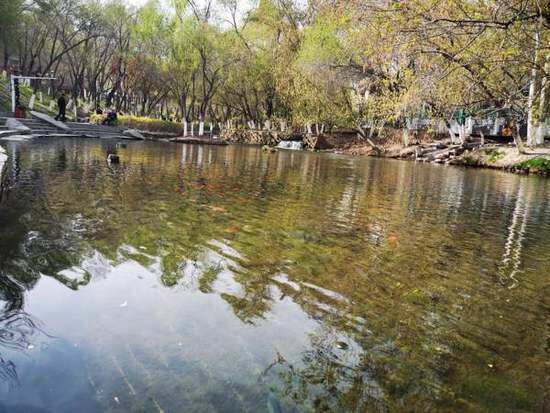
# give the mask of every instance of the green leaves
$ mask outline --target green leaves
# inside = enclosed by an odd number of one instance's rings
[[[41,0],[22,10],[21,0],[0,3],[0,34],[9,59],[21,62],[23,72],[54,71],[82,99],[84,90],[92,91],[94,103],[107,93],[119,106],[125,101],[125,111],[157,116],[177,111],[188,120],[232,121],[243,126],[252,121],[263,124],[277,118],[300,128],[311,122],[345,127],[374,122],[398,123],[415,116],[450,117],[457,107],[466,107],[472,115],[490,110],[509,110],[521,118],[529,111],[532,120],[540,122],[549,114],[542,89],[550,84],[544,65],[548,58],[547,45],[550,41],[545,18],[536,2],[513,0],[503,5],[494,1],[460,3],[453,1],[415,0],[403,2],[313,0],[305,4],[290,0],[264,0],[245,2],[226,0],[205,3],[187,0],[171,0],[169,7],[160,0],[150,0],[140,8],[127,6],[119,0],[100,3],[95,0]]]

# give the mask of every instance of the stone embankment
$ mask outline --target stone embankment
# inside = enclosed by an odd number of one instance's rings
[[[31,111],[32,118],[24,118],[20,119],[10,118],[2,118],[4,124],[1,126],[0,135],[0,139],[5,140],[27,140],[35,138],[48,137],[72,137],[95,138],[110,138],[136,140],[144,140],[145,138],[139,131],[132,129],[123,129],[112,126],[83,123],[69,122],[60,122],[49,116],[43,113]]]
[[[388,152],[385,156],[405,159],[409,159],[421,162],[446,163],[450,163],[455,159],[463,155],[466,151],[473,150],[480,147],[480,145],[476,143],[472,143],[454,144],[447,140],[430,143],[416,145],[405,147],[397,152]]]
[[[550,175],[550,148],[527,148],[521,153],[513,144],[500,144],[496,143],[486,144],[479,142],[468,142],[460,144],[453,144],[448,140],[406,147],[401,149],[386,152],[381,156],[433,163],[507,170],[511,172],[545,175]]]
[[[320,135],[305,134],[290,132],[284,132],[273,130],[230,129],[222,130],[221,139],[230,142],[237,143],[254,144],[271,147],[276,147],[281,141],[299,141],[303,142],[303,148],[307,150],[322,150],[331,149],[332,147],[324,136]]]
[[[483,142],[476,140],[458,144],[440,136],[422,136],[415,138],[416,142],[408,146],[404,146],[401,140],[395,137],[400,133],[389,134],[384,138],[376,140],[380,147],[375,150],[368,142],[351,136],[325,135],[316,136],[260,130],[244,130],[238,129],[223,131],[221,138],[230,142],[262,145],[266,150],[276,146],[282,141],[302,141],[304,149],[313,150],[328,150],[338,153],[353,155],[377,156],[411,160],[418,162],[479,167],[507,170],[512,172],[550,175],[550,148],[526,149],[521,155],[513,143],[498,143],[494,140]]]

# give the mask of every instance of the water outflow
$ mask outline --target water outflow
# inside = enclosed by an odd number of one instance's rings
[[[282,140],[277,146],[277,148],[284,149],[298,150],[302,150],[303,148],[303,142],[299,141],[286,141]]]

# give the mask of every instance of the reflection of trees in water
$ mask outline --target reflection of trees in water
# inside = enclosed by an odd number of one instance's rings
[[[0,346],[11,349],[22,351],[28,349],[29,345],[31,345],[31,339],[40,330],[31,316],[22,311],[18,311],[4,314],[0,317]]]
[[[507,229],[508,233],[505,245],[501,263],[499,267],[499,282],[503,285],[511,289],[517,287],[519,282],[518,277],[521,270],[522,255],[527,226],[529,219],[530,207],[530,203],[532,196],[532,188],[525,179],[521,179],[518,183],[518,187],[511,221]]]
[[[5,360],[0,354],[0,381],[7,383],[9,387],[13,387],[19,384],[19,380],[15,364],[10,360]]]
[[[268,376],[277,377],[279,384],[277,393],[282,399],[290,400],[297,405],[304,406],[309,410],[318,412],[341,411],[359,412],[370,411],[384,412],[390,410],[390,405],[387,401],[388,394],[377,381],[381,367],[375,363],[373,357],[366,356],[362,348],[353,343],[352,347],[343,349],[339,348],[337,339],[343,337],[341,331],[324,328],[311,336],[311,346],[303,352],[299,361],[290,362],[278,352],[273,361],[259,377],[262,382],[267,382]],[[394,356],[391,346],[381,349],[391,356]],[[374,348],[373,352],[379,351]]]
[[[11,311],[0,315],[0,380],[6,382],[10,387],[18,384],[18,376],[15,364],[11,360],[5,359],[2,355],[3,350],[7,349],[24,352],[33,346],[34,339],[38,334],[43,333],[32,316],[21,310],[17,311]]]
[[[16,367],[13,361],[5,358],[2,354],[6,350],[25,352],[32,346],[39,335],[47,335],[39,326],[37,321],[29,314],[23,310],[24,302],[24,294],[23,287],[13,281],[8,277],[0,273],[0,301],[3,305],[0,309],[0,381],[6,382],[10,387],[18,384],[18,377]]]

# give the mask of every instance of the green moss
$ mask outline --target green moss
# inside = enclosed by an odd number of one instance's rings
[[[466,166],[478,166],[479,164],[479,160],[475,157],[468,155],[464,155],[462,158],[462,164]]]
[[[540,158],[535,158],[531,159],[518,163],[513,166],[513,170],[528,173],[547,175],[550,175],[550,159],[542,157],[538,157]]]
[[[528,392],[504,379],[500,378],[483,376],[477,376],[469,375],[466,379],[462,386],[463,397],[469,400],[484,406],[490,411],[498,411],[502,412],[509,411],[533,411],[536,401]]]
[[[199,281],[199,290],[204,293],[209,293],[213,292],[212,284],[215,282],[223,268],[219,265],[214,266],[210,266],[205,269]]]
[[[431,302],[430,298],[425,292],[420,290],[416,288],[414,288],[414,289],[408,292],[405,296],[406,300],[411,303],[413,304],[422,305],[429,305]]]
[[[486,151],[486,153],[488,156],[488,162],[492,163],[496,162],[504,157],[504,152],[498,149],[490,149]]]

